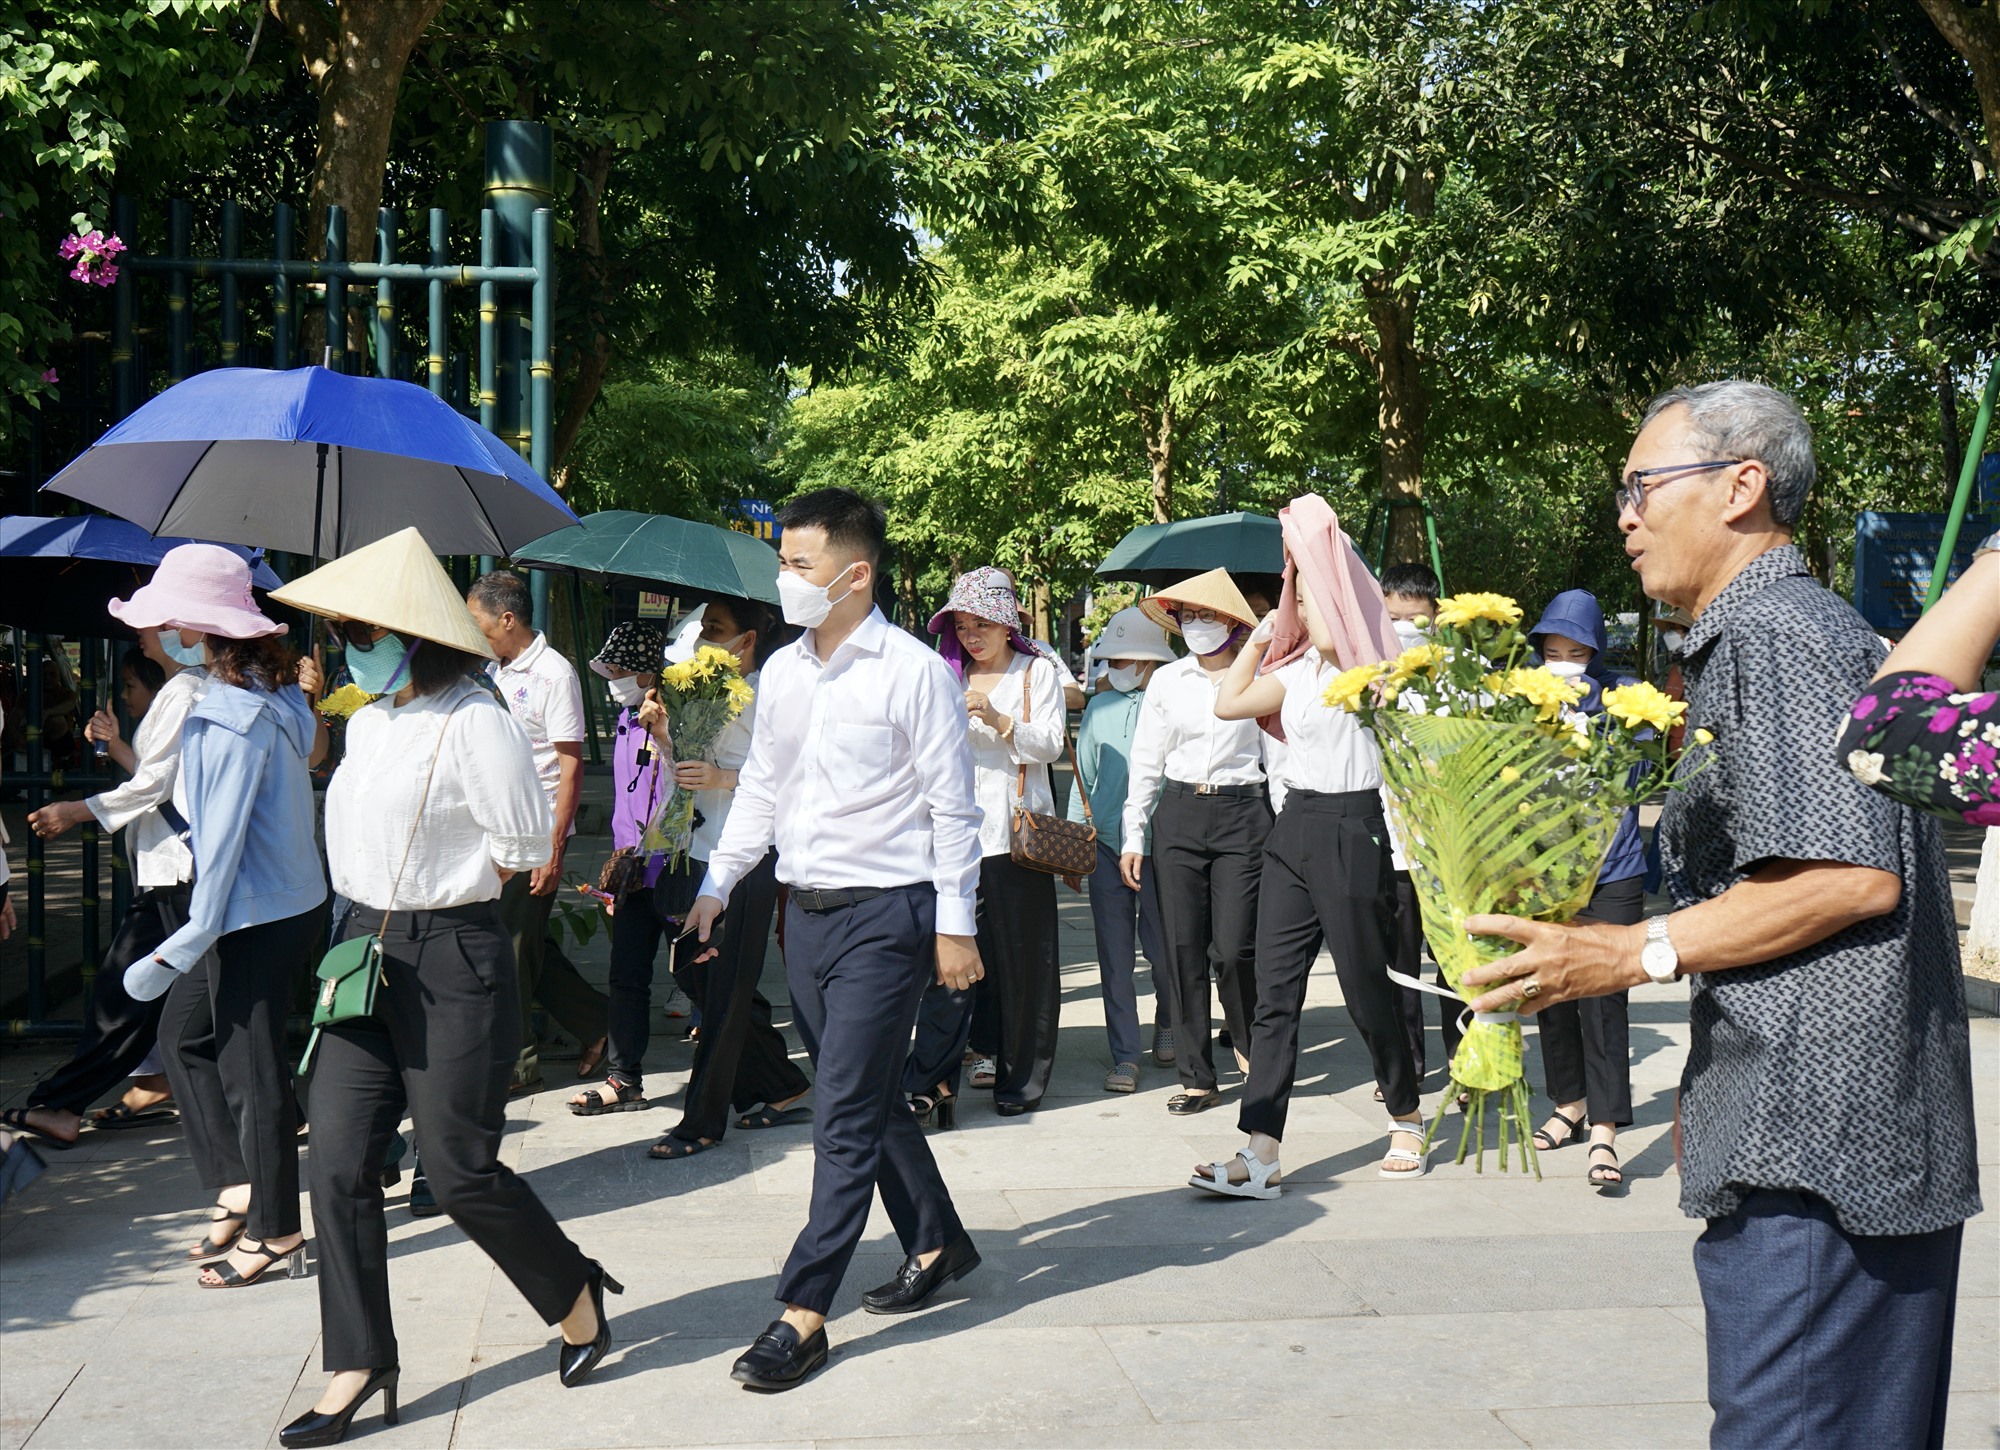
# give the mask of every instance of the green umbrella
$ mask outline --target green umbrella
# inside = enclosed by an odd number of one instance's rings
[[[514,551],[514,561],[543,569],[600,577],[605,581],[684,595],[748,599],[778,605],[776,551],[768,544],[743,532],[680,518],[621,510],[605,510],[581,518],[581,527],[559,530]]]
[[[1159,588],[1213,568],[1224,568],[1233,575],[1282,573],[1283,549],[1280,526],[1274,518],[1246,512],[1235,512],[1162,524],[1140,525],[1125,536],[1094,572],[1106,580],[1131,580]]]

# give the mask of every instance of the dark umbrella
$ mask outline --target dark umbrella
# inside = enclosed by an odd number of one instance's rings
[[[1134,581],[1158,588],[1214,568],[1224,568],[1234,575],[1278,575],[1284,567],[1281,529],[1276,519],[1244,511],[1167,523],[1140,525],[1125,536],[1094,571],[1101,579]]]
[[[686,596],[750,599],[777,605],[777,555],[770,545],[746,533],[674,517],[610,509],[583,517],[580,529],[563,530],[514,551],[514,560],[536,568],[593,576],[605,582],[652,588],[659,586]]]
[[[133,638],[133,632],[106,613],[106,600],[128,596],[151,577],[152,569],[170,548],[198,540],[153,536],[132,522],[96,515],[67,517],[5,516],[0,520],[0,624],[68,638]],[[263,590],[279,588],[281,580],[251,549],[225,545],[252,562],[252,584]]]
[[[310,366],[286,371],[234,368],[203,371],[154,398],[108,431],[44,487],[132,520],[150,532],[187,534],[320,556],[337,556],[413,525],[436,553],[508,554],[520,545],[577,522],[571,510],[513,449],[424,389],[398,380],[350,376]]]

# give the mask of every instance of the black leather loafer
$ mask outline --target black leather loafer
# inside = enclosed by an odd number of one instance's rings
[[[769,1392],[779,1392],[796,1386],[825,1364],[828,1356],[828,1341],[823,1327],[802,1340],[794,1328],[781,1319],[773,1322],[735,1363],[732,1369],[732,1378],[752,1389]]]
[[[917,1310],[940,1288],[967,1275],[981,1263],[980,1256],[969,1237],[962,1233],[944,1248],[928,1268],[920,1267],[917,1256],[908,1257],[895,1279],[863,1295],[862,1305],[868,1312],[878,1314],[899,1314]]]

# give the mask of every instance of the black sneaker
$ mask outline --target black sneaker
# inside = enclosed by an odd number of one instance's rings
[[[408,1207],[412,1218],[424,1218],[438,1216],[442,1210],[430,1188],[419,1161],[416,1167],[410,1189]]]
[[[1152,1056],[1156,1066],[1169,1067],[1174,1065],[1176,1058],[1172,1028],[1157,1025],[1153,1033]]]

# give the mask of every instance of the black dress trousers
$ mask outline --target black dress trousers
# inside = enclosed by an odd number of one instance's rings
[[[1282,1139],[1297,1068],[1299,1031],[1310,970],[1323,942],[1330,947],[1345,1004],[1369,1055],[1389,1115],[1405,1116],[1419,1107],[1418,1086],[1397,990],[1385,972],[1392,953],[1394,897],[1387,829],[1377,791],[1329,792],[1290,791],[1266,849],[1258,927],[1258,997],[1249,1076],[1239,1120],[1241,1130]]]
[[[1214,1091],[1217,1086],[1211,1029],[1210,968],[1214,964],[1224,1019],[1237,1050],[1249,1052],[1256,1004],[1258,903],[1263,854],[1274,816],[1262,786],[1250,794],[1200,794],[1185,782],[1166,780],[1152,818],[1152,855],[1176,993],[1175,1050],[1180,1082],[1189,1090]]]
[[[785,957],[795,1019],[815,1065],[814,1166],[809,1218],[781,1271],[778,1302],[827,1314],[863,1233],[877,1189],[906,1256],[941,1249],[963,1230],[925,1137],[899,1088],[919,999],[935,972],[935,887],[929,882],[890,889],[865,901],[822,911],[805,910],[795,893],[787,904]]]
[[[1538,1029],[1548,1095],[1557,1104],[1586,1101],[1589,1122],[1625,1127],[1633,1121],[1630,1067],[1628,992],[1556,1004],[1533,1015],[1532,1021]],[[1643,878],[1638,876],[1600,885],[1576,920],[1632,925],[1643,919],[1644,902]]]
[[[75,1054],[36,1084],[28,1099],[28,1107],[81,1113],[143,1061],[157,1040],[165,997],[139,1003],[123,990],[125,968],[150,956],[187,918],[191,885],[145,888],[135,894],[96,976],[83,1032]]]
[[[591,1266],[525,1181],[498,1161],[509,1084],[520,1040],[518,988],[510,943],[495,901],[444,910],[393,914],[384,941],[386,981],[378,990],[375,1016],[326,1029],[315,1052],[312,1088],[314,1118],[309,1170],[318,1250],[324,1369],[331,1373],[400,1363],[392,1319],[380,1167],[406,1108],[421,1147],[424,1172],[441,1207],[513,1282],[544,1322],[553,1325],[570,1312],[587,1280]]]
[[[259,1241],[296,1234],[300,1229],[297,1111],[286,1041],[287,1020],[309,951],[320,935],[325,907],[318,905],[299,915],[230,932],[167,992],[159,1031],[163,1063],[181,1113],[182,1130],[201,1181],[211,1191],[246,1182],[251,1185],[248,1234]]]
[[[773,1026],[771,1005],[758,989],[777,900],[776,855],[773,850],[733,888],[721,925],[716,957],[688,967],[701,1011],[701,1029],[685,1094],[683,1120],[670,1132],[681,1141],[720,1140],[726,1133],[731,1105],[741,1110],[798,1096],[812,1084],[792,1061],[783,1035]],[[693,958],[708,949],[692,937],[679,944],[680,953]]]

